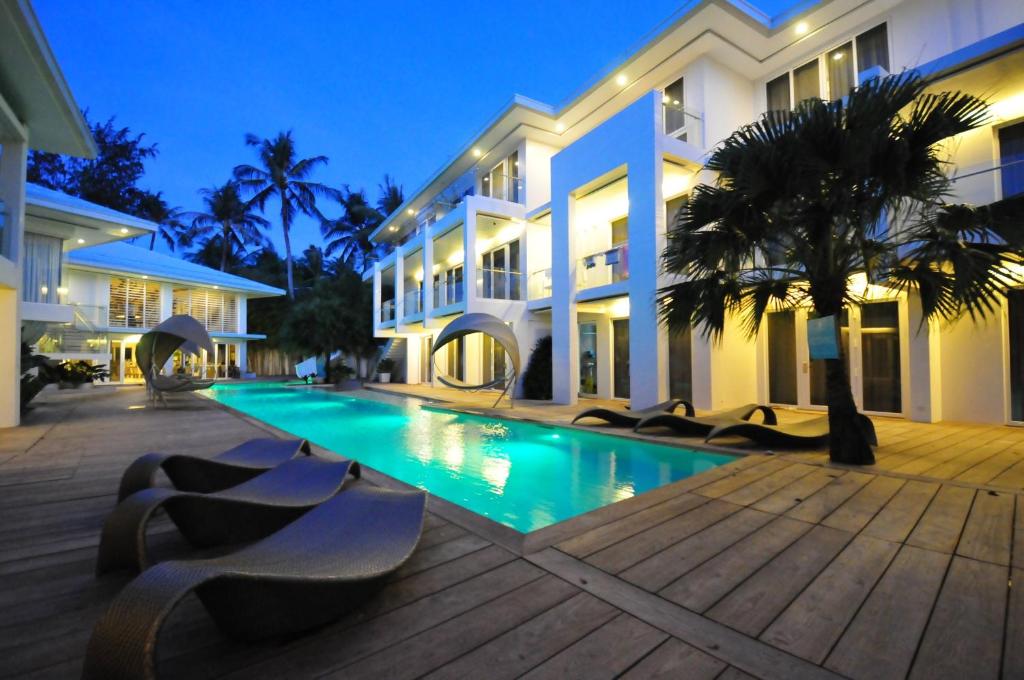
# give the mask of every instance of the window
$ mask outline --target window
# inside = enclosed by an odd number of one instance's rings
[[[684,140],[686,136],[684,130],[686,123],[684,107],[684,80],[681,78],[665,87],[663,97],[664,127],[665,134],[677,137]]]
[[[480,295],[485,298],[516,300],[521,299],[521,287],[519,267],[520,248],[518,238],[482,256]]]
[[[666,202],[666,229],[670,232],[677,228],[680,217],[680,213],[688,203],[689,199],[689,195],[681,195]]]
[[[793,105],[810,98],[837,99],[844,97],[858,84],[860,74],[870,68],[878,66],[888,71],[889,67],[887,28],[884,23],[859,35],[853,40],[832,49],[790,72],[781,75],[766,83],[766,111],[782,111],[791,109]]]
[[[109,326],[128,328],[153,328],[160,323],[160,284],[144,280],[124,277],[110,277],[110,301],[108,319]]]
[[[1024,123],[1018,123],[998,130],[1002,198],[1006,199],[1024,192]]]
[[[793,311],[772,312],[767,315],[768,351],[768,372],[769,402],[775,404],[797,404],[796,342],[795,315]]]
[[[26,232],[24,238],[23,290],[22,297],[25,302],[58,303],[58,290],[61,280],[62,240],[55,237]]]
[[[215,290],[175,288],[173,292],[173,314],[187,314],[198,320],[209,331],[234,333],[238,330],[237,300],[234,295]]]
[[[518,203],[524,198],[522,190],[519,168],[518,151],[514,151],[506,158],[492,168],[489,173],[481,179],[481,195]]]

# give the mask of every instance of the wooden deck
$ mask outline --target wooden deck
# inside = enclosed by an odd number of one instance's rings
[[[531,554],[516,554],[457,524],[432,513],[421,545],[410,563],[370,604],[331,626],[296,639],[253,646],[223,639],[193,597],[174,613],[162,639],[161,673],[169,678],[300,678],[304,677],[431,678],[762,678],[1024,678],[1024,596],[1009,584],[1024,582],[1023,434],[1020,430],[879,421],[879,466],[851,471],[824,465],[820,454],[754,455],[676,484],[648,501],[638,497],[625,515]],[[267,434],[255,423],[193,396],[179,400],[170,409],[144,409],[141,389],[96,389],[86,397],[49,397],[21,429],[0,430],[0,669],[2,677],[76,678],[91,627],[127,577],[115,575],[96,580],[92,573],[99,526],[113,503],[117,480],[126,463],[144,450],[216,452],[247,438]],[[164,557],[185,551],[169,524],[157,522],[151,530],[153,549]]]

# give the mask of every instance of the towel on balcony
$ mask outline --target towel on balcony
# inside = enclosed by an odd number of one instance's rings
[[[593,269],[596,265],[596,256],[592,255],[584,258],[583,262],[586,269]]]
[[[619,264],[620,260],[620,252],[618,248],[617,248],[604,252],[605,263],[607,266],[611,266]]]

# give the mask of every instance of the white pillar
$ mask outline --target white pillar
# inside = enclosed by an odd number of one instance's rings
[[[247,357],[247,341],[243,340],[238,342],[237,359],[237,364],[241,374],[248,372]]]
[[[464,264],[464,296],[467,312],[473,311],[478,296],[477,283],[478,262],[476,233],[477,217],[475,203],[467,198],[466,215],[463,232]]]
[[[159,319],[161,322],[173,315],[173,285],[169,283],[160,283],[160,302]],[[239,309],[240,318],[244,310]]]
[[[0,427],[13,427],[20,423],[20,353],[21,329],[20,306],[22,279],[21,241],[24,233],[26,163],[27,145],[25,141],[5,141],[0,156],[0,197],[4,202],[5,222],[3,232],[0,236],[4,241],[2,251],[9,261],[3,268],[11,275],[0,286]]]
[[[578,400],[579,375],[577,309],[576,305],[575,254],[573,219],[575,199],[568,187],[558,186],[553,183],[552,192],[551,232],[552,244],[552,354],[553,376],[553,402],[561,404],[576,404]]]
[[[909,403],[903,407],[909,419],[921,422],[937,422],[942,419],[940,330],[938,321],[926,321],[922,324],[923,314],[919,296],[913,292],[907,298],[908,324],[909,336],[907,340],[909,373],[909,389],[903,392],[909,394]]]
[[[433,265],[434,261],[433,252],[433,230],[428,226],[424,231],[423,238],[422,257],[423,279],[423,298],[422,302],[423,320],[422,324],[424,328],[428,327],[427,321],[433,309],[434,296],[433,285]]]

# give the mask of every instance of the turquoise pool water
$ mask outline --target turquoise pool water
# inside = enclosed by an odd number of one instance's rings
[[[572,429],[468,415],[422,405],[416,400],[387,397],[362,398],[316,388],[286,387],[280,383],[218,384],[206,393],[214,399],[290,433],[309,440],[522,532],[529,532],[730,462],[731,456],[687,450]]]

